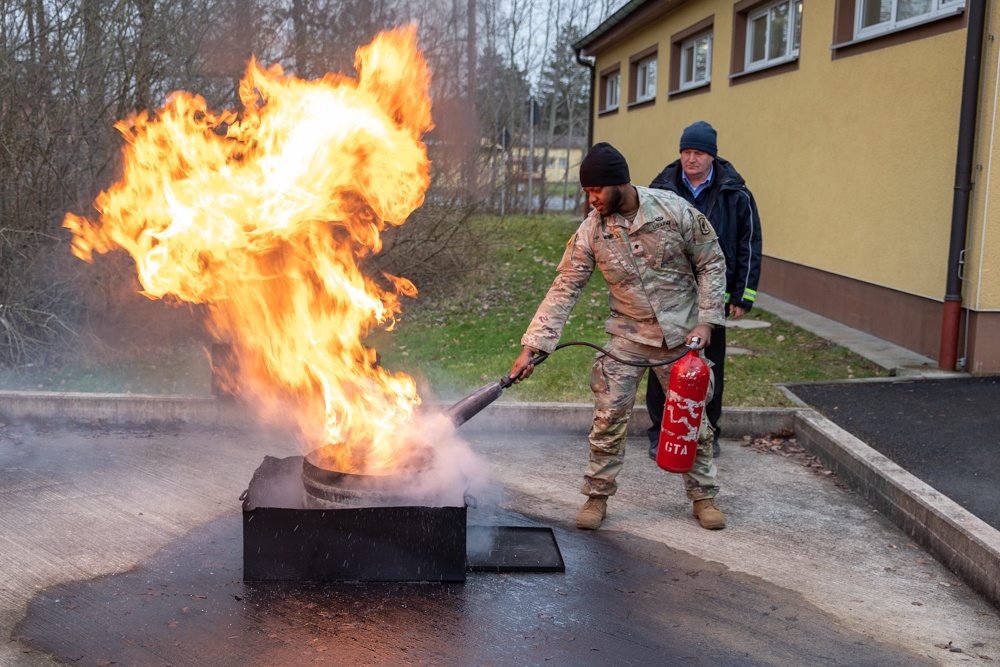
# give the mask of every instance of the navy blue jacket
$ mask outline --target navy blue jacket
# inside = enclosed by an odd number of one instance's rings
[[[729,162],[717,156],[714,160],[715,171],[712,184],[695,199],[683,181],[680,160],[672,161],[652,182],[650,187],[673,191],[691,203],[705,215],[714,227],[726,260],[727,272],[726,301],[750,311],[756,298],[762,253],[762,241],[760,223],[756,203],[743,178]]]

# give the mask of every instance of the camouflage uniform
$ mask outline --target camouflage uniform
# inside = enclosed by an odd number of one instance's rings
[[[635,186],[639,199],[639,211],[633,224],[618,214],[605,218],[593,209],[567,244],[557,275],[521,341],[522,345],[552,353],[566,322],[596,265],[608,282],[610,314],[604,328],[611,337],[605,348],[625,360],[658,361],[679,355],[688,333],[698,324],[724,325],[725,261],[711,224],[700,212],[674,193]],[[590,437],[590,465],[581,491],[587,495],[613,495],[617,488],[615,478],[623,463],[627,427],[638,386],[645,369],[624,364],[599,354],[591,371],[591,387],[595,395],[595,411]],[[715,497],[718,489],[711,448],[712,432],[704,419],[699,431],[699,443],[694,470],[684,476],[688,496],[692,501]],[[654,369],[665,387],[669,380],[670,365]]]

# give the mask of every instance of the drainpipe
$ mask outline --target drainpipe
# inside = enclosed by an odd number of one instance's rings
[[[596,69],[595,71],[596,60],[586,58],[582,55],[583,49],[579,47],[576,51],[576,62],[582,66],[587,67],[590,71],[590,93],[588,105],[587,141],[586,144],[589,150],[593,142],[594,108],[594,94],[596,91]]]
[[[594,120],[594,103],[596,88],[596,58],[587,58],[582,55],[583,47],[576,49],[576,62],[582,66],[587,67],[590,71],[590,91],[587,116],[587,134],[586,145],[588,150],[593,144]],[[584,215],[589,214],[589,197],[583,196],[582,211]]]
[[[967,0],[968,22],[966,51],[961,106],[953,205],[945,298],[943,308],[939,368],[950,371],[956,369],[962,298],[962,271],[970,203],[977,111],[986,8],[986,0]]]

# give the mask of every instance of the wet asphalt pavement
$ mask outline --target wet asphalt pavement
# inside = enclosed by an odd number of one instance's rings
[[[608,533],[587,534],[564,526],[556,526],[557,541],[569,566],[565,574],[471,574],[464,584],[246,584],[241,581],[242,547],[239,516],[229,515],[201,527],[168,546],[139,568],[122,574],[48,588],[31,602],[26,618],[15,630],[15,638],[32,649],[76,665],[541,665],[867,665],[878,666],[931,664],[860,634],[843,630],[832,617],[805,603],[792,592],[647,540]],[[507,513],[492,517],[507,525],[531,525],[527,518]]]
[[[1000,377],[982,377],[938,380],[901,378],[896,381],[790,385],[790,391],[826,417],[996,529],[1000,528]]]

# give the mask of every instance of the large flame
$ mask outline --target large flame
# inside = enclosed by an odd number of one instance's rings
[[[401,224],[422,202],[429,180],[429,163],[421,136],[432,127],[428,69],[412,26],[384,33],[356,52],[357,79],[330,74],[317,81],[303,81],[274,66],[265,70],[252,60],[239,88],[243,112],[211,112],[201,97],[182,92],[172,94],[163,108],[134,115],[116,125],[126,139],[123,177],[95,200],[98,220],[67,214],[64,225],[74,233],[73,254],[90,262],[93,254],[122,248],[133,256],[145,294],[154,299],[170,295],[208,308],[211,334],[234,345],[239,362],[242,389],[272,404],[291,404],[310,447],[323,446],[333,465],[344,471],[382,469],[398,464],[400,438],[419,400],[413,379],[379,367],[375,352],[360,342],[374,325],[391,326],[399,309],[399,294],[416,295],[406,279],[388,276],[383,288],[359,272],[358,259],[380,250],[384,223]]]

